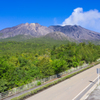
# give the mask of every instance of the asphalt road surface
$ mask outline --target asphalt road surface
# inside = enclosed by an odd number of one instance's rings
[[[73,77],[62,82],[47,89],[41,92],[26,99],[24,100],[72,100],[85,88],[97,77],[96,69],[99,68],[100,68],[100,64],[97,65],[85,71],[80,73],[80,74],[73,76]]]

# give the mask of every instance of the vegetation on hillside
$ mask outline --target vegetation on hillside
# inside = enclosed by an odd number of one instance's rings
[[[26,42],[18,42],[12,41],[6,42],[8,41],[2,42],[0,42],[0,92],[3,92],[7,90],[11,89],[15,87],[21,86],[25,84],[29,83],[37,79],[39,79],[47,77],[51,75],[53,75],[69,69],[72,67],[76,67],[83,64],[84,62],[89,63],[90,63],[97,60],[96,59],[100,58],[100,46],[95,45],[90,43],[89,44],[81,43],[80,44],[65,42],[67,41],[63,41],[51,40],[53,41],[47,40],[43,41],[41,40],[37,41],[30,40]]]

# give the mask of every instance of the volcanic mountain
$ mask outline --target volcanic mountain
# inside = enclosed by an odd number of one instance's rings
[[[65,40],[65,38],[72,38],[79,41],[86,40],[100,40],[100,33],[99,33],[89,30],[77,25],[72,25],[60,26],[56,25],[58,26],[48,26],[50,27],[43,26],[37,23],[30,23],[32,24],[27,23],[25,24],[21,24],[10,28],[6,28],[0,31],[0,39],[8,38],[18,36],[22,35],[20,36],[22,37],[23,35],[23,38],[26,37],[24,38],[28,37],[28,39],[32,37],[44,37],[42,36],[49,37],[55,39]]]
[[[19,35],[25,35],[35,37],[39,37],[47,34],[51,32],[53,32],[53,30],[47,27],[43,26],[39,25],[41,24],[35,23],[30,23],[32,24],[27,23],[26,24],[22,24],[9,28],[4,29],[0,31],[0,38],[4,38],[13,37]]]
[[[76,25],[67,25],[65,26],[50,26],[49,28],[53,30],[53,31],[57,31],[62,32],[66,35],[79,41],[82,40],[100,40],[100,33],[99,33],[92,31],[86,29],[80,26]]]

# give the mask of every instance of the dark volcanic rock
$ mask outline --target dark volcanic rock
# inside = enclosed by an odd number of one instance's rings
[[[58,31],[62,32],[68,36],[77,40],[100,40],[100,33],[99,33],[92,31],[86,29],[81,27],[82,26],[72,25],[74,26],[70,25],[65,25],[67,26],[51,26],[48,28],[55,30],[53,31]]]

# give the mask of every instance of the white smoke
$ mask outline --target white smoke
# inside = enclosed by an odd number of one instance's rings
[[[96,9],[87,11],[88,12],[83,12],[83,8],[78,8],[74,9],[74,10],[71,15],[67,18],[65,20],[62,24],[62,26],[69,25],[79,25],[86,28],[96,31],[100,32],[100,12],[97,10]]]

